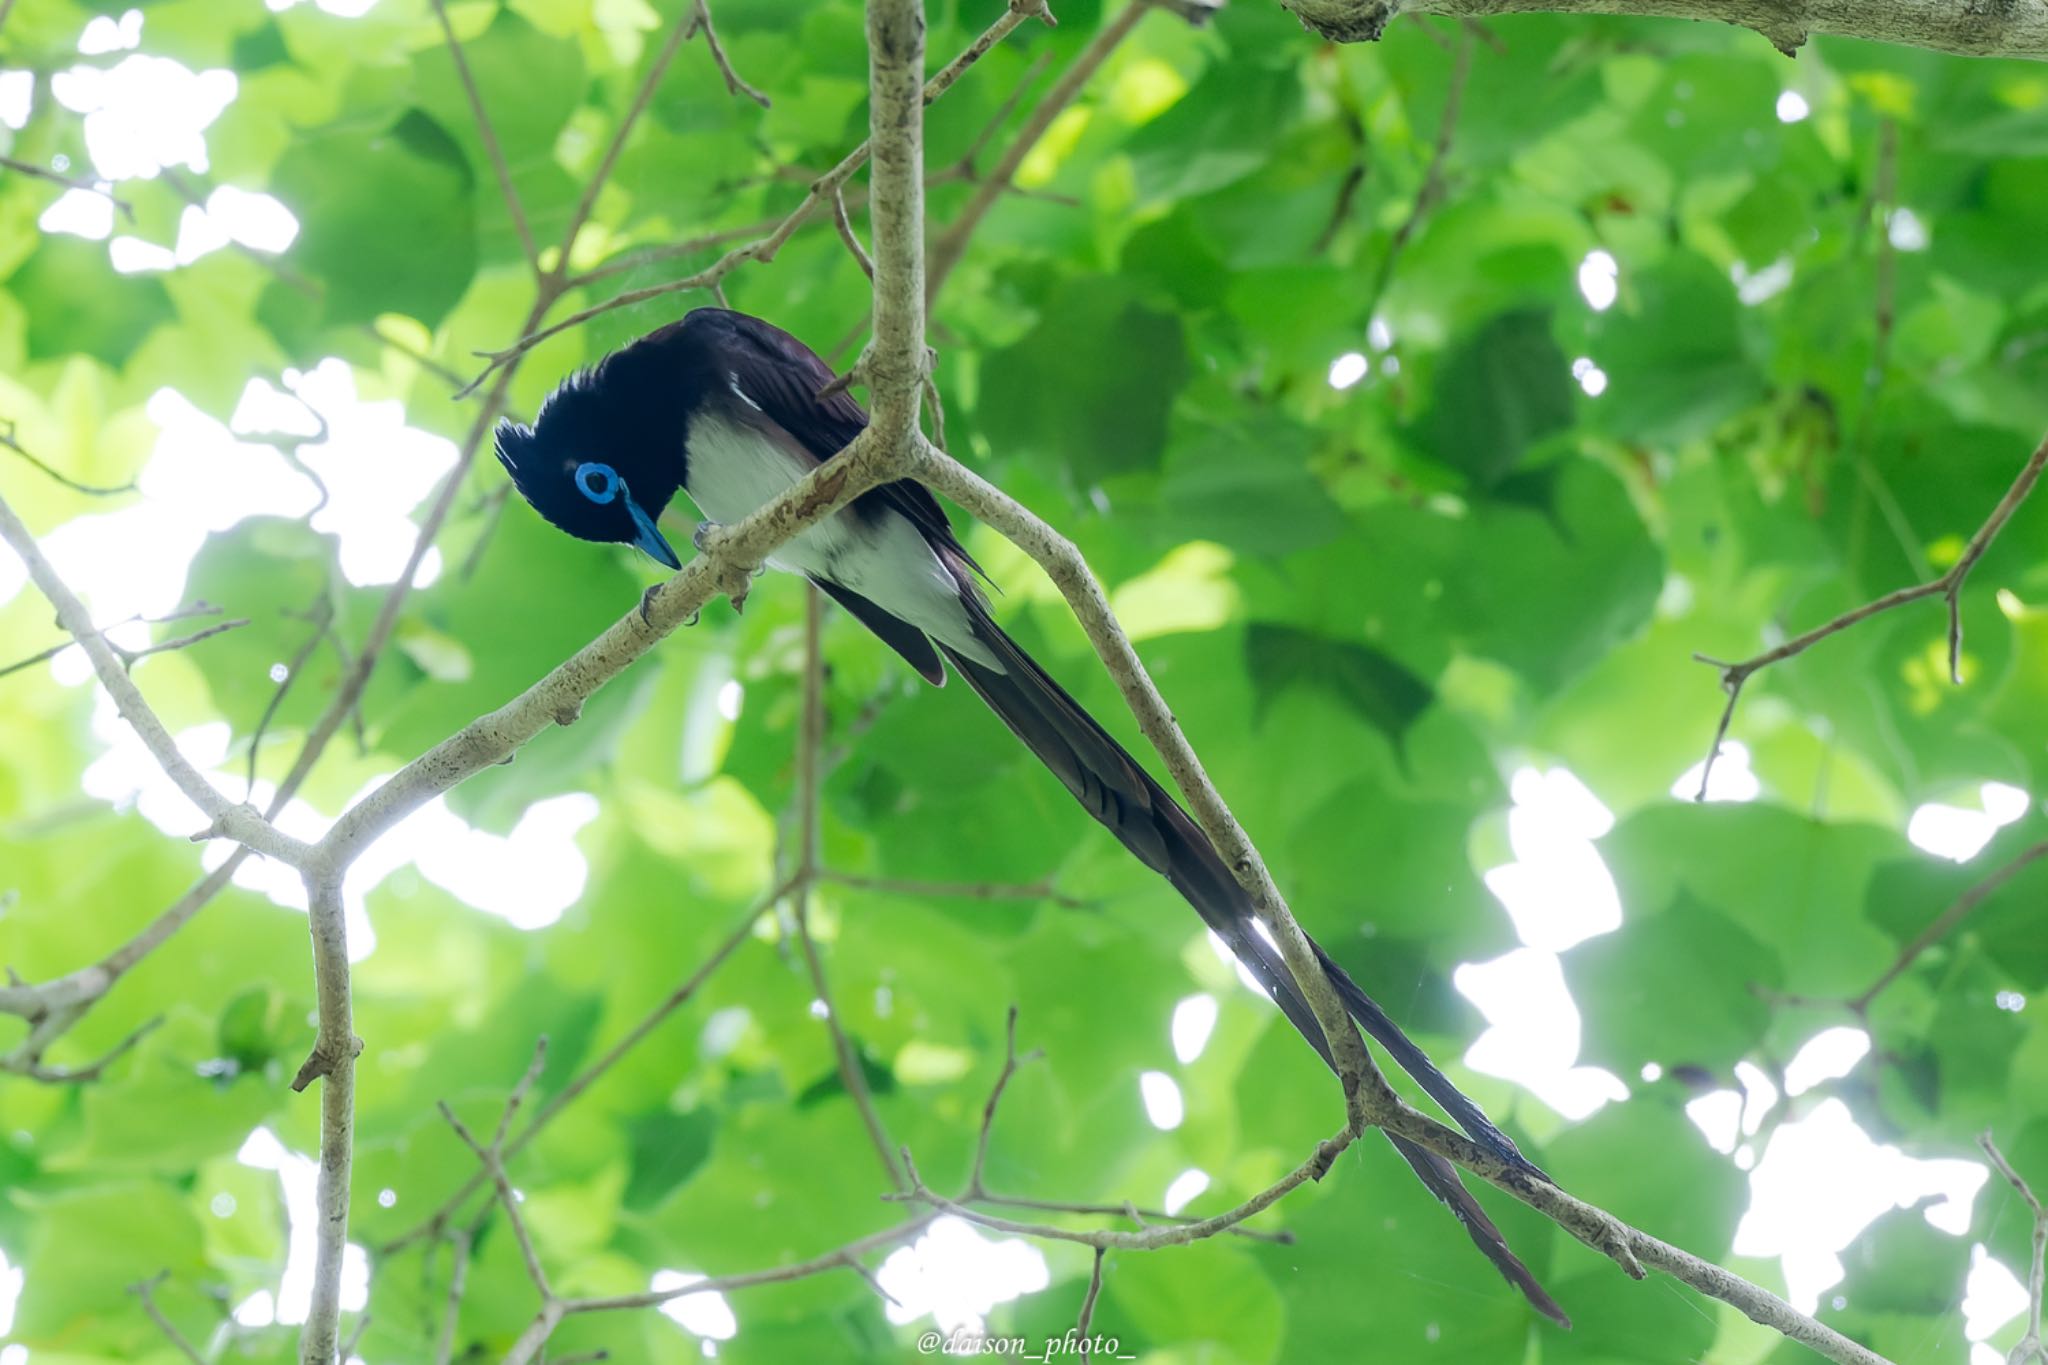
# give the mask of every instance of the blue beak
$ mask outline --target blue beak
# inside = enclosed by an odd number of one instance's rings
[[[651,557],[673,570],[681,569],[681,561],[657,528],[654,521],[628,493],[626,497],[627,508],[638,530],[635,546]]]

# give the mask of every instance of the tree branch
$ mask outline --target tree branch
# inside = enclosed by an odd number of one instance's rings
[[[452,1365],[454,1340],[460,1316],[460,1309],[465,1289],[472,1239],[467,1231],[459,1231],[449,1238],[451,1253],[450,1280],[445,1309],[436,1342],[435,1365]]]
[[[444,1099],[437,1106],[443,1118],[478,1159],[487,1177],[493,1182],[518,1245],[528,1274],[544,1303],[553,1297],[548,1278],[518,1208],[519,1200],[503,1164],[506,1136],[511,1121],[543,1069],[546,1057],[546,1038],[544,1034],[536,1043],[533,1059],[505,1103],[493,1138],[489,1146],[481,1145]]]
[[[672,1013],[690,1000],[715,971],[754,934],[754,927],[765,910],[787,893],[787,885],[780,885],[749,907],[707,959],[604,1054],[537,1109],[528,1125],[502,1147],[502,1159],[509,1160],[523,1150],[549,1123],[639,1045]],[[485,1181],[481,1172],[458,1189],[422,1223],[377,1249],[379,1257],[391,1257],[417,1240],[439,1234]]]
[[[868,1278],[857,1259],[872,1251],[910,1241],[930,1225],[935,1216],[927,1214],[853,1241],[809,1260],[773,1268],[699,1280],[678,1288],[619,1296],[551,1300],[517,1340],[504,1358],[503,1365],[528,1365],[539,1357],[549,1336],[564,1317],[575,1314],[656,1307],[686,1297],[709,1293],[720,1293],[769,1283],[785,1283],[838,1269],[852,1269]]]
[[[122,485],[106,486],[87,484],[74,479],[58,470],[26,449],[16,437],[16,424],[12,419],[0,420],[0,445],[60,485],[87,496],[106,497],[135,491],[138,484],[132,479]]]
[[[183,648],[229,630],[250,624],[245,618],[220,623],[180,637],[131,650],[109,639],[107,643],[128,671],[142,658]],[[149,617],[137,614],[103,628],[95,628],[95,632],[105,639],[111,631],[130,624],[163,624],[200,617],[220,615],[221,608],[201,600],[158,617]],[[75,641],[68,640],[1,667],[0,677],[5,677],[50,659],[70,648]]]
[[[432,0],[434,10],[459,79],[471,108],[486,154],[491,163],[504,201],[527,261],[537,276],[542,272],[537,245],[492,121],[476,85],[461,44],[448,17],[445,0]]]
[[[1979,1145],[1999,1172],[2014,1188],[2029,1208],[2033,1216],[2032,1254],[2028,1285],[2028,1323],[2026,1332],[2007,1357],[2007,1365],[2048,1365],[2048,1344],[2044,1344],[2043,1327],[2044,1270],[2048,1270],[2048,1210],[1995,1144],[1992,1133],[1988,1130],[1979,1136]]]
[[[129,1291],[137,1296],[146,1314],[156,1325],[173,1348],[193,1365],[208,1365],[204,1357],[184,1336],[163,1312],[154,1300],[154,1290],[170,1276],[167,1269],[152,1277],[129,1286]]]
[[[1143,1227],[1129,1231],[1111,1228],[1078,1229],[1023,1222],[983,1212],[962,1202],[938,1194],[925,1185],[906,1147],[902,1155],[913,1186],[907,1194],[884,1197],[919,1204],[989,1229],[1044,1240],[1067,1241],[1104,1250],[1146,1251],[1190,1244],[1219,1235],[1268,1208],[1302,1184],[1323,1178],[1338,1155],[1358,1136],[1348,1126],[1317,1145],[1308,1158],[1283,1177],[1234,1208],[1208,1218]]]
[[[312,654],[331,633],[334,612],[333,599],[325,587],[309,608],[307,615],[314,628],[290,659],[284,663],[284,676],[280,679],[249,737],[245,771],[245,802],[253,799],[261,745],[270,725]]]
[[[819,870],[822,761],[826,723],[823,695],[822,594],[814,585],[806,584],[806,618],[802,709],[797,754],[797,868],[790,880],[795,932],[813,990],[832,1042],[841,1081],[861,1118],[892,1189],[904,1189],[904,1180],[894,1161],[894,1151],[867,1084],[857,1050],[841,1024],[810,923],[811,895]]]
[[[1369,321],[1378,310],[1398,263],[1420,227],[1443,196],[1446,169],[1470,76],[1474,39],[1470,28],[1461,26],[1457,40],[1451,45],[1453,64],[1433,145],[1422,183],[1408,213],[1395,232],[1379,265],[1365,314]],[[1333,218],[1332,228],[1341,218]]]
[[[131,224],[135,218],[133,206],[114,194],[108,183],[95,177],[76,177],[12,157],[0,156],[0,169],[8,170],[77,190],[81,190],[107,198]]]
[[[729,251],[702,270],[676,280],[624,292],[545,327],[537,327],[538,317],[527,322],[518,340],[504,350],[483,354],[488,363],[462,392],[473,391],[495,372],[543,341],[608,312],[676,292],[712,287],[745,262],[771,262],[782,245],[868,160],[872,142],[864,142],[812,184],[804,199],[765,235]],[[999,41],[1032,17],[1051,18],[1042,0],[1011,0],[1011,7],[946,67],[932,77],[923,87],[923,103],[930,104],[951,87],[968,68]]]
[[[689,33],[701,32],[730,94],[748,98],[765,109],[772,107],[770,98],[738,75],[719,41],[705,0],[693,0],[693,13]]]
[[[1010,1081],[1021,1064],[1027,1064],[1043,1059],[1043,1049],[1034,1049],[1020,1058],[1016,1050],[1016,1030],[1020,1007],[1012,1003],[1007,1010],[1005,1024],[1005,1053],[1004,1062],[985,1102],[973,1161],[962,1199],[971,1200],[985,1198],[987,1194],[984,1177],[987,1155],[994,1122],[1000,1102]]]
[[[0,987],[0,1012],[26,1018],[31,1026],[30,1037],[0,1062],[0,1069],[44,1080],[74,1080],[94,1077],[141,1035],[133,1035],[115,1051],[89,1066],[76,1069],[43,1068],[41,1059],[47,1047],[76,1023],[125,973],[167,939],[227,885],[250,851],[246,846],[237,846],[225,861],[130,940],[97,963],[41,984],[11,983]]]
[[[1154,5],[1154,0],[1134,0],[1102,27],[1062,75],[1051,91],[1034,105],[1030,117],[1005,151],[993,173],[981,179],[975,193],[952,227],[934,243],[925,296],[928,310],[965,254],[967,243],[984,217],[1010,185],[1020,166],[1058,117]]]
[[[1873,1000],[1916,962],[1927,950],[1947,937],[1988,898],[2027,867],[2048,854],[2048,841],[2042,841],[2026,849],[2002,867],[1967,889],[1901,951],[1900,955],[1867,990],[1847,1003],[1850,1009],[1860,1015],[1866,1013]]]
[[[12,1052],[0,1058],[0,1069],[45,1084],[79,1084],[97,1081],[112,1064],[124,1056],[163,1022],[162,1015],[152,1018],[133,1030],[112,1048],[91,1063],[75,1067],[45,1065],[40,1059],[49,1043],[69,1028],[83,1011],[83,1006],[76,1012],[49,1016],[32,1027],[29,1037]]]
[[[1006,1013],[1004,1062],[985,1102],[972,1165],[957,1202],[964,1204],[998,1206],[1049,1212],[1129,1217],[1143,1226],[1146,1221],[1192,1224],[1199,1219],[1137,1208],[1129,1201],[1117,1204],[1044,1200],[993,1194],[986,1186],[985,1171],[989,1144],[999,1105],[1019,1067],[1044,1059],[1044,1049],[1035,1048],[1020,1057],[1016,1050],[1016,1032],[1019,1010],[1013,1003]],[[1278,1244],[1293,1244],[1294,1236],[1288,1231],[1269,1233],[1233,1226],[1227,1231],[1246,1238]]]
[[[1394,1099],[1260,856],[1212,782],[1113,614],[1103,588],[1073,544],[1021,504],[928,443],[921,443],[917,476],[1008,538],[1041,566],[1064,597],[1115,682],[1144,735],[1161,758],[1195,818],[1249,897],[1323,1029],[1343,1088],[1354,1134],[1373,1120],[1367,1110]]]
[[[1435,14],[1468,19],[1527,13],[1648,16],[1722,23],[1754,30],[1790,57],[1813,35],[1834,35],[1971,56],[2048,59],[2048,10],[2037,4],[1966,5],[1950,0],[1278,0],[1311,31],[1337,42],[1377,41],[1395,15]]]
[[[1703,767],[1697,800],[1705,801],[1713,765],[1727,736],[1744,685],[1757,671],[1798,655],[1819,642],[1876,615],[1924,598],[1939,596],[1945,600],[1948,613],[1948,641],[1952,681],[1961,684],[1960,661],[1963,637],[1959,596],[1971,571],[2030,493],[2048,462],[2048,437],[2032,453],[2015,480],[1950,569],[1928,582],[1896,590],[1862,605],[1750,659],[1735,664],[1696,653],[1694,658],[1719,670],[1728,698],[1718,724],[1714,741]]]
[[[175,784],[211,822],[203,837],[224,836],[300,868],[311,854],[308,846],[278,831],[262,814],[223,795],[187,760],[134,683],[117,652],[94,625],[84,605],[56,573],[34,539],[6,501],[0,497],[0,538],[19,556],[35,584],[56,611],[60,623],[82,647],[121,714]]]
[[[355,1061],[361,1045],[352,1030],[351,983],[340,865],[321,865],[306,875],[318,1005],[318,1029],[315,1046],[291,1084],[300,1092],[316,1077],[322,1078],[320,1160],[316,1196],[316,1258],[310,1304],[300,1343],[301,1365],[331,1365],[335,1361],[340,1309],[340,1280],[346,1250],[353,1149]]]

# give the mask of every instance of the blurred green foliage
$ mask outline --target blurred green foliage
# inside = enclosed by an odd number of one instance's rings
[[[1819,41],[1790,64],[1754,35],[1702,25],[1538,16],[1464,30],[1402,22],[1377,46],[1319,46],[1273,4],[1234,0],[1205,31],[1150,14],[1032,154],[938,301],[934,327],[950,447],[1071,535],[1105,579],[1174,710],[1307,924],[1447,1063],[1483,1026],[1448,974],[1515,944],[1478,874],[1505,860],[1501,818],[1518,767],[1566,765],[1611,806],[1624,927],[1564,956],[1586,1023],[1584,1058],[1628,1080],[1634,1097],[1572,1124],[1509,1085],[1450,1067],[1570,1190],[1706,1257],[1727,1257],[1744,1182],[1680,1114],[1687,1088],[1636,1080],[1645,1063],[1726,1083],[1737,1060],[1776,1064],[1844,1011],[1781,999],[1855,995],[1968,883],[2043,834],[2035,812],[1967,869],[1938,866],[1903,840],[1907,814],[1994,781],[2048,788],[2048,507],[2025,508],[1969,581],[1963,687],[1948,685],[1937,603],[1879,618],[1751,681],[1734,724],[1764,793],[1747,809],[1674,802],[1670,784],[1704,753],[1724,697],[1692,651],[1733,659],[1952,562],[2048,425],[2048,68]],[[1186,1166],[1213,1176],[1197,1212],[1227,1207],[1297,1160],[1337,1122],[1336,1092],[1286,1026],[1215,964],[1182,904],[1083,819],[960,687],[927,693],[871,637],[833,617],[827,702],[835,734],[861,729],[823,792],[826,859],[848,873],[957,882],[1054,882],[1089,906],[821,890],[818,916],[835,992],[889,1129],[942,1187],[966,1173],[1011,1000],[1047,1061],[1018,1077],[988,1160],[992,1188],[1050,1199],[1149,1203]],[[116,275],[101,244],[34,229],[59,186],[0,173],[0,411],[25,446],[81,480],[125,481],[152,448],[142,404],[169,386],[224,421],[247,380],[343,356],[366,399],[401,398],[412,424],[461,440],[474,406],[366,322],[465,375],[519,334],[532,292],[523,253],[427,0],[383,0],[358,20],[240,0],[147,3],[142,50],[239,77],[194,183],[275,193],[302,221],[282,264],[222,250],[167,274]],[[523,933],[403,871],[367,894],[379,945],[356,973],[360,1103],[352,1239],[372,1248],[411,1228],[475,1169],[433,1101],[485,1123],[546,1031],[545,1099],[673,989],[772,880],[777,826],[792,798],[802,595],[764,580],[741,617],[716,607],[559,730],[451,798],[465,816],[501,833],[537,798],[594,792],[588,891],[557,925]],[[26,1276],[12,1335],[39,1364],[175,1359],[126,1285],[164,1270],[163,1311],[217,1360],[294,1360],[291,1328],[223,1328],[225,1309],[279,1282],[286,1229],[275,1178],[232,1160],[256,1125],[314,1152],[317,1105],[286,1087],[308,1040],[313,981],[299,918],[237,888],[147,959],[50,1057],[83,1064],[155,1016],[166,1021],[96,1084],[55,1088],[0,1075],[0,1249]],[[794,955],[757,940],[514,1163],[542,1253],[566,1291],[637,1292],[657,1267],[735,1272],[813,1254],[887,1223],[882,1180]],[[1298,1240],[1112,1257],[1095,1325],[1154,1361],[1743,1362],[1778,1358],[1772,1335],[1670,1284],[1635,1285],[1525,1211],[1487,1199],[1581,1328],[1541,1329],[1379,1143],[1263,1220]],[[701,267],[721,248],[644,261],[645,249],[776,218],[864,134],[865,61],[852,0],[719,0],[720,36],[772,109],[728,97],[702,43],[685,45],[599,199],[572,264],[625,267],[565,299],[564,310]],[[645,566],[554,533],[513,499],[486,456],[442,539],[448,571],[412,598],[364,705],[364,749],[340,739],[304,793],[322,811],[522,688],[633,603]],[[2039,872],[2013,881],[1876,1003],[1876,1060],[1823,1091],[1913,1155],[1957,1155],[1987,1125],[2048,1185],[2048,1014],[1993,1004],[2048,983]],[[38,667],[0,680],[0,962],[36,982],[99,959],[196,879],[199,852],[79,793],[93,701]],[[448,7],[538,240],[557,240],[672,15],[675,0],[454,0]],[[334,552],[311,531],[261,518],[209,537],[187,586],[251,626],[136,672],[174,730],[225,719],[238,764]],[[1899,1215],[1849,1252],[1842,1323],[1904,1359],[1961,1359],[1962,1244]],[[902,1359],[912,1339],[855,1276],[749,1290],[721,1360]],[[724,282],[729,299],[826,349],[866,318],[868,285],[828,223]],[[1065,0],[1056,31],[1027,24],[930,110],[931,167],[957,164],[1023,80],[1027,109],[1116,6]],[[0,66],[38,73],[32,116],[0,152],[87,165],[81,120],[48,95],[88,20],[121,4],[25,0],[0,28]],[[1058,598],[1008,546],[975,531],[1008,624],[1122,737],[1133,730]],[[366,1361],[429,1360],[447,1263],[414,1248],[377,1262]],[[535,1306],[516,1249],[497,1223],[479,1241],[456,1337],[458,1360],[499,1356]],[[508,400],[526,414],[567,369],[706,300],[675,294],[596,319],[530,354]],[[699,1359],[695,1339],[647,1313],[571,1323],[556,1346],[652,1363]],[[1050,1246],[1051,1290],[993,1311],[994,1331],[1063,1331],[1087,1282],[1086,1254]],[[278,778],[341,673],[324,654],[270,724],[260,769]],[[5,496],[40,531],[100,510],[0,451]],[[1183,1067],[1166,1031],[1174,1001],[1202,989],[1225,1001],[1215,1041]],[[0,605],[0,663],[53,643],[48,607],[29,590]],[[164,179],[123,183],[137,235],[169,244],[184,200]],[[932,0],[935,62],[996,16],[996,0]],[[1173,1133],[1145,1121],[1135,1074],[1174,1074],[1190,1115]],[[1972,1235],[2022,1265],[2025,1229],[1993,1186]],[[1613,306],[1589,308],[1578,271],[1595,249],[1616,263]],[[379,594],[335,586],[338,629],[359,641]],[[1461,44],[1471,65],[1446,156],[1431,169]],[[932,222],[950,223],[973,189],[935,186]],[[1330,363],[1356,350],[1368,372],[1336,390]]]

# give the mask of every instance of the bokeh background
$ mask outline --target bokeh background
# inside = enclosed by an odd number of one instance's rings
[[[1692,800],[1725,696],[1695,651],[1733,660],[1954,562],[2048,427],[2048,70],[1827,40],[1788,61],[1751,33],[1584,17],[1397,24],[1376,46],[1324,46],[1265,0],[1233,0],[1206,28],[1146,13],[1024,159],[935,304],[947,446],[1073,537],[1302,921],[1570,1191],[1772,1287],[1900,1361],[1993,1363],[2018,1335],[2030,1219],[1973,1146],[1984,1129],[2048,1187],[2047,872],[2020,873],[1867,1004],[1847,1008],[1960,893],[2048,836],[2048,506],[2023,506],[1962,593],[1962,685],[1951,685],[1938,602],[1878,617],[1751,681],[1703,805]],[[0,154],[82,184],[0,171],[0,487],[118,643],[137,650],[208,622],[146,622],[203,601],[247,626],[140,662],[134,676],[197,763],[266,802],[353,662],[443,480],[461,482],[359,706],[288,804],[285,827],[312,835],[369,784],[533,681],[636,602],[651,566],[545,527],[471,451],[484,401],[456,390],[524,331],[535,282],[433,9],[424,0],[18,0],[0,26]],[[1085,819],[962,687],[929,692],[858,626],[828,620],[823,857],[852,877],[1038,890],[998,899],[824,885],[811,912],[843,1026],[888,1130],[942,1189],[966,1174],[1013,1001],[1029,1048],[991,1137],[989,1186],[1014,1195],[1215,1212],[1292,1167],[1340,1115],[1330,1078],[1167,889]],[[558,1092],[689,976],[769,886],[791,831],[805,600],[770,577],[738,616],[719,603],[555,731],[420,813],[357,864],[348,887],[361,1065],[348,1307],[366,1365],[434,1359],[450,1259],[431,1238],[382,1255],[476,1169],[434,1102],[486,1129],[545,1032],[538,1101]],[[152,1298],[208,1361],[290,1361],[311,1278],[316,1103],[287,1087],[312,1038],[313,982],[295,877],[256,861],[50,1048],[45,1065],[86,1067],[152,1019],[163,1022],[88,1083],[0,1078],[0,1363],[180,1360],[129,1285],[167,1271]],[[822,1252],[896,1217],[781,906],[687,1004],[556,1118],[512,1166],[540,1252],[563,1292],[627,1293]],[[1256,1225],[1293,1245],[1232,1240],[1109,1261],[1094,1326],[1157,1361],[1780,1362],[1802,1351],[1669,1280],[1635,1284],[1510,1201],[1483,1196],[1579,1327],[1540,1325],[1383,1147],[1369,1140]],[[850,0],[718,0],[720,39],[770,109],[730,95],[701,40],[678,53],[573,246],[567,310],[691,272],[767,230],[866,130],[861,12]],[[97,962],[222,860],[70,649],[0,675],[0,962],[33,983]],[[1056,1334],[1075,1320],[1089,1253],[947,1224],[874,1262],[895,1304],[849,1274],[571,1321],[554,1347],[625,1361],[903,1359],[925,1327]],[[447,9],[537,240],[557,242],[678,11],[674,0],[451,0]],[[1057,30],[1026,24],[930,109],[931,224],[943,231],[1064,70],[1122,6],[1059,0]],[[849,360],[869,285],[823,215],[723,282],[730,300]],[[1007,625],[1135,749],[1115,694],[1053,590],[998,537],[969,531]],[[503,1220],[484,1222],[452,1339],[455,1360],[502,1355],[536,1300]],[[608,313],[525,354],[503,402],[522,416],[570,369],[710,298],[699,291]],[[0,549],[0,668],[62,643],[49,608]],[[1002,12],[995,0],[932,0],[935,65]]]

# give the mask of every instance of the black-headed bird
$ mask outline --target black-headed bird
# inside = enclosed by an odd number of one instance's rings
[[[766,322],[735,311],[702,307],[563,381],[542,406],[533,427],[503,421],[496,430],[496,453],[526,501],[556,527],[586,540],[632,544],[672,570],[681,563],[656,523],[679,490],[713,523],[732,523],[757,510],[850,443],[868,422],[861,405],[832,386],[831,369],[802,342]],[[936,686],[944,683],[948,663],[1099,823],[1185,897],[1327,1063],[1332,1058],[1322,1030],[1275,947],[1257,926],[1252,900],[1181,805],[995,622],[976,580],[979,572],[932,494],[917,482],[897,481],[876,487],[776,550],[768,565],[806,576]],[[1478,1143],[1533,1178],[1545,1178],[1319,946],[1315,957],[1354,1019]],[[1429,1189],[1458,1215],[1477,1245],[1538,1310],[1567,1327],[1569,1320],[1513,1252],[1447,1161],[1411,1143],[1389,1136]]]

